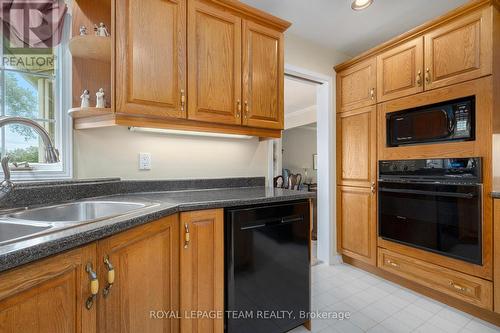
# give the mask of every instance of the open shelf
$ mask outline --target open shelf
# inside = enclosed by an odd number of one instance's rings
[[[115,112],[110,108],[99,108],[93,107],[83,108],[79,107],[77,108],[73,108],[68,111],[68,115],[75,119],[92,117],[108,115],[111,115]]]
[[[111,62],[111,37],[103,37],[92,35],[86,35],[84,36],[76,36],[72,38],[69,43],[69,48],[71,53],[73,57],[88,59],[91,59],[104,62]]]

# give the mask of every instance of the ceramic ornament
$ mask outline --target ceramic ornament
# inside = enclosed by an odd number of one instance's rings
[[[84,36],[87,35],[87,27],[83,25],[81,25],[79,30],[80,36]]]
[[[82,94],[80,98],[81,98],[81,108],[86,108],[90,107],[90,94],[88,90],[86,89],[85,89]]]
[[[104,23],[100,22],[102,23],[99,23],[99,26],[95,25],[94,29],[96,36],[105,37],[109,37],[110,35],[108,30]]]
[[[100,88],[96,94],[96,101],[97,99],[96,106],[98,108],[104,108],[106,107],[106,103],[104,89],[102,88]]]

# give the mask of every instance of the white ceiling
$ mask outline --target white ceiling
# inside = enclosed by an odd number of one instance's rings
[[[316,105],[316,84],[301,80],[297,80],[286,76],[284,82],[284,105],[285,113],[287,114],[303,110]]]
[[[239,0],[250,5],[292,22],[289,32],[300,36],[332,49],[354,56],[423,23],[467,2],[469,0],[375,0],[372,6],[365,10],[358,12],[353,11],[350,6],[353,0]]]

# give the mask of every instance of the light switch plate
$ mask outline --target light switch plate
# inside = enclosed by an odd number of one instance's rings
[[[149,153],[139,153],[139,170],[150,170],[151,168],[151,154]]]

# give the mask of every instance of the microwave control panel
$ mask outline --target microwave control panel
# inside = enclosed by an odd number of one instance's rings
[[[453,110],[455,118],[455,131],[454,136],[455,138],[466,137],[470,137],[471,128],[471,124],[470,122],[472,110],[471,109],[471,101],[465,101],[453,105]]]

